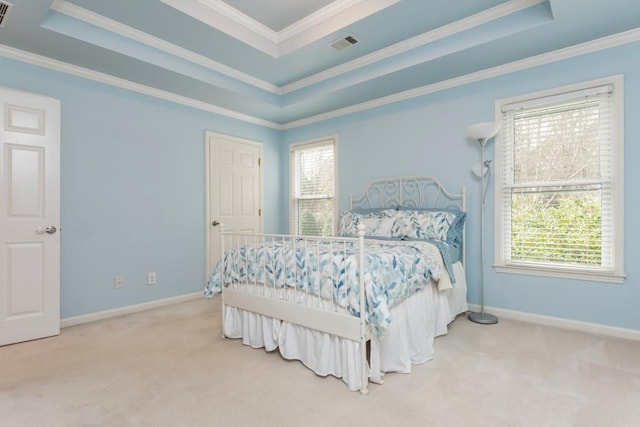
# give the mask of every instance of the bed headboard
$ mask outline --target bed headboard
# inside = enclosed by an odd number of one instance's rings
[[[411,208],[456,208],[466,212],[466,187],[462,186],[459,193],[452,193],[446,190],[437,178],[430,176],[410,176],[380,180],[372,182],[361,197],[354,199],[350,194],[349,199],[349,210],[384,208],[396,208],[400,207]],[[466,243],[466,226],[463,226],[462,237],[462,264],[466,265],[465,247]]]
[[[438,179],[431,176],[412,176],[387,179],[376,181],[369,185],[362,196],[356,199],[349,195],[349,210],[380,208],[396,208],[400,207],[413,208],[456,208],[466,211],[466,187],[462,187],[459,193],[452,193],[446,190]]]

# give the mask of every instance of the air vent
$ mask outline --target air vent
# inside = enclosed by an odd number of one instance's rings
[[[329,46],[334,49],[340,51],[344,49],[352,46],[358,43],[360,41],[354,37],[356,36],[350,35],[343,38],[341,38],[330,43]]]
[[[0,0],[0,27],[4,26],[8,17],[10,11],[13,6],[12,4],[5,2]]]

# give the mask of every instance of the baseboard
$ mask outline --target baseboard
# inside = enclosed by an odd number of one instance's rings
[[[509,310],[485,306],[485,311],[494,315],[508,319],[523,321],[536,324],[595,334],[618,338],[640,341],[640,330],[630,329],[579,321],[529,313],[525,312]],[[480,311],[480,305],[469,304],[469,310],[474,311]]]
[[[102,311],[61,319],[60,324],[60,328],[65,328],[111,318],[134,313],[184,302],[204,297],[202,292],[197,292],[188,294],[128,306]]]

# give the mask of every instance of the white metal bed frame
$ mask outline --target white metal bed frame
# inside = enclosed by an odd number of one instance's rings
[[[221,267],[222,311],[222,329],[224,338],[224,326],[226,305],[340,337],[359,343],[359,354],[361,369],[360,393],[364,395],[368,394],[369,370],[367,359],[367,342],[372,338],[372,330],[364,318],[366,298],[363,273],[359,273],[359,317],[332,308],[328,310],[302,304],[290,295],[283,296],[283,292],[292,292],[291,289],[264,290],[259,294],[247,292],[246,288],[251,287],[255,288],[259,283],[234,284],[224,283],[224,273]],[[349,209],[388,208],[448,208],[455,207],[466,211],[466,190],[463,186],[459,194],[449,193],[436,178],[429,176],[413,176],[375,181],[368,186],[363,196],[355,200],[349,195]],[[364,227],[361,223],[358,228],[358,237],[305,237],[290,235],[266,234],[255,234],[225,231],[224,224],[220,224],[220,254],[225,254],[225,240],[229,241],[232,247],[249,243],[263,243],[271,241],[299,241],[302,245],[313,248],[320,241],[330,241],[338,247],[352,241],[357,243],[359,269],[364,265]],[[464,266],[464,249],[461,261]]]
[[[349,194],[349,210],[384,208],[456,208],[466,212],[466,186],[462,187],[460,193],[451,193],[447,191],[439,180],[431,176],[412,176],[388,179],[371,182],[362,197],[355,199]],[[466,231],[466,226],[463,230],[462,264],[465,265],[465,252],[464,247]]]

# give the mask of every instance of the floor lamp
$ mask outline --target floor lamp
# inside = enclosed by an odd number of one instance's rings
[[[485,189],[484,177],[488,172],[488,180],[490,180],[490,160],[485,161],[484,156],[485,146],[487,142],[497,134],[500,128],[498,124],[491,122],[486,123],[479,123],[472,125],[468,128],[468,135],[480,144],[481,152],[481,160],[479,164],[472,168],[473,173],[480,178],[481,199],[480,208],[480,221],[481,225],[480,236],[480,280],[481,308],[481,312],[469,312],[468,319],[476,323],[483,324],[494,324],[498,323],[498,317],[484,312],[484,270],[483,253],[484,221],[483,217],[484,207],[489,181],[487,181],[487,186]]]

